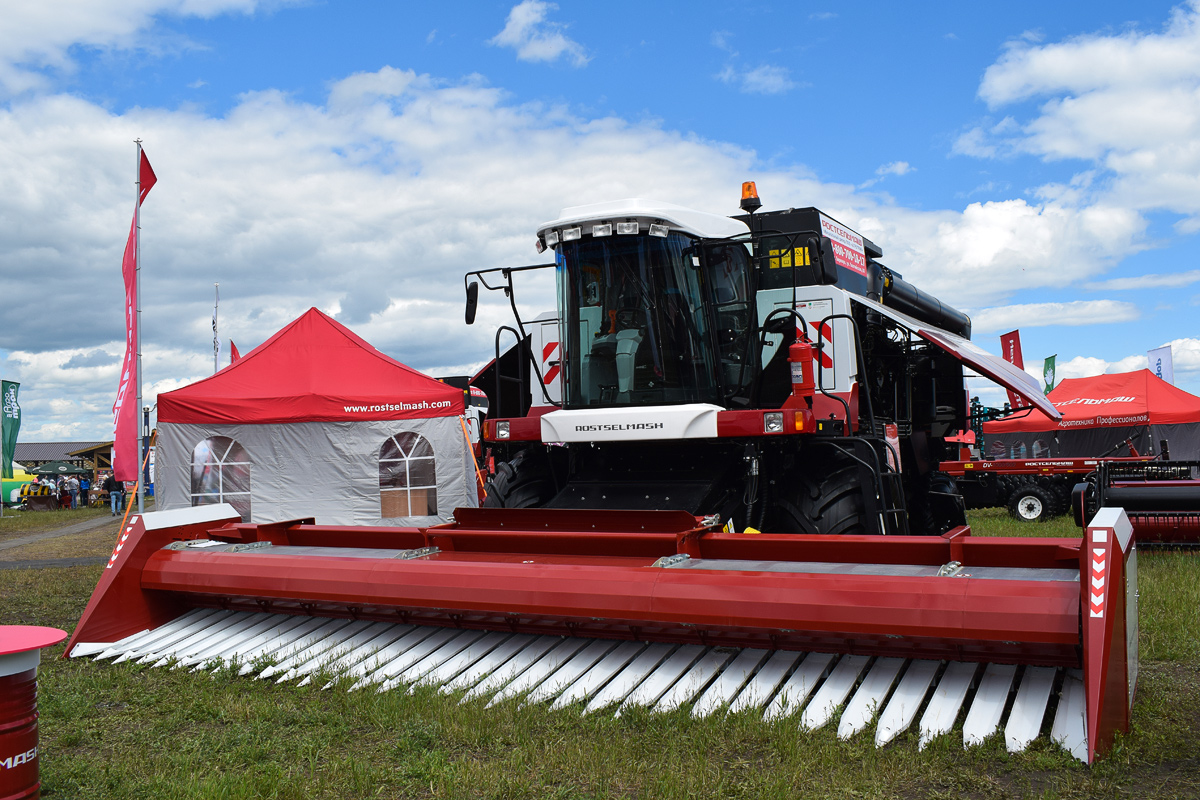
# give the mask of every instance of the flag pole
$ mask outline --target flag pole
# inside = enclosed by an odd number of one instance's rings
[[[219,369],[218,361],[219,353],[218,321],[219,291],[219,283],[214,283],[214,303],[213,326],[213,344],[214,366],[214,375]]]
[[[136,379],[137,401],[135,408],[140,411],[142,404],[142,372],[141,327],[142,296],[141,287],[140,226],[142,142],[139,137],[136,141],[137,149],[135,167],[137,178],[135,189],[135,257],[136,291],[137,298],[135,332],[136,360]],[[144,481],[139,473],[137,487],[138,514],[144,513]],[[142,451],[146,444],[136,427],[134,433],[138,442],[139,466],[149,453]]]

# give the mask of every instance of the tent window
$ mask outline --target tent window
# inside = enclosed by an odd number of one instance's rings
[[[244,448],[230,437],[216,436],[205,439],[194,448],[192,458],[191,505],[196,506],[228,502],[241,516],[243,522],[249,522],[251,517],[251,463]]]
[[[388,438],[380,448],[379,463],[379,476],[381,511],[381,518],[392,518],[437,515],[436,481],[435,458],[433,449],[426,438],[412,432],[403,432]]]

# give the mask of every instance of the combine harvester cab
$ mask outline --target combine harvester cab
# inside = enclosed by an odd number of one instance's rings
[[[1111,747],[1115,732],[1127,730],[1137,674],[1136,560],[1129,523],[1120,509],[1103,509],[1081,539],[976,538],[963,526],[938,537],[735,534],[685,512],[459,509],[453,524],[410,529],[319,526],[308,520],[248,525],[227,505],[136,515],[130,521],[68,646],[67,655],[200,669],[228,666],[280,681],[346,678],[354,688],[390,689],[429,685],[496,702],[512,696],[590,712],[644,706],[663,712],[689,704],[694,716],[728,710],[794,719],[808,729],[836,722],[842,739],[872,728],[878,746],[918,724],[921,747],[962,720],[965,746],[1003,730],[1008,750],[1021,751],[1041,732],[1053,707],[1050,737],[1087,764]]]

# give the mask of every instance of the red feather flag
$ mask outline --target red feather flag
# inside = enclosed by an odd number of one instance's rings
[[[115,480],[133,481],[138,479],[139,466],[138,449],[137,369],[137,265],[138,216],[136,207],[122,261],[122,270],[125,288],[126,351],[122,364],[120,381],[113,409],[114,426],[113,473]],[[157,179],[144,151],[140,155],[138,209]]]

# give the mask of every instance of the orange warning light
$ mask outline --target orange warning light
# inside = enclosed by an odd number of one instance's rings
[[[755,181],[747,181],[742,184],[742,196],[740,206],[743,210],[752,212],[761,206],[761,202],[758,196]]]

